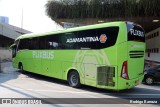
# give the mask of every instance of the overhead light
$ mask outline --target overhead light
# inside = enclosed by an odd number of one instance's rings
[[[101,23],[105,22],[102,20],[97,21],[100,23]]]
[[[159,22],[159,20],[154,20],[151,22]]]

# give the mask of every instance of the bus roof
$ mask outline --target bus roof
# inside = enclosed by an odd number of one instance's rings
[[[71,32],[85,30],[89,29],[93,29],[105,27],[114,26],[121,26],[119,25],[123,23],[124,25],[125,21],[120,21],[118,22],[111,22],[99,24],[90,25],[78,27],[66,29],[55,31],[48,32],[42,33],[34,33],[26,34],[19,36],[16,40],[18,39],[29,38],[43,36],[53,34],[57,34]]]

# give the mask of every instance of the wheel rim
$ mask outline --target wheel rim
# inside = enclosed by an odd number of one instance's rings
[[[146,80],[147,84],[152,84],[153,83],[153,79],[151,78],[147,78]]]
[[[20,68],[21,72],[23,69],[23,67],[21,65]]]
[[[71,83],[73,86],[77,85],[78,81],[78,79],[76,75],[71,75],[71,80],[70,78],[71,82]]]
[[[23,70],[23,66],[21,64],[20,69],[21,73]]]

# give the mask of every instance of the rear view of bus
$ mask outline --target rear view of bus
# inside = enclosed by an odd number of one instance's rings
[[[119,65],[123,65],[120,67],[118,67],[119,71],[121,71],[119,75],[121,76],[118,79],[118,90],[124,89],[131,88],[139,84],[140,84],[143,79],[144,75],[144,65],[145,41],[145,33],[141,26],[138,25],[130,22],[126,22],[127,32],[127,42],[123,43],[122,44],[118,46],[118,51],[119,49],[118,59],[121,59],[122,54],[123,54],[127,53],[126,58],[128,60],[118,60]],[[126,48],[126,49],[124,48],[125,46]]]

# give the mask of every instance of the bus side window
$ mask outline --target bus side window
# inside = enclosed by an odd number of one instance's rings
[[[20,50],[29,49],[29,46],[28,39],[20,39],[19,45],[18,48],[18,52]]]
[[[96,30],[97,32],[98,37],[99,35],[100,41],[97,43],[97,49],[100,49],[109,47],[115,45],[115,44],[117,40],[119,29],[119,27],[108,27],[106,28],[100,28]],[[102,35],[104,39],[105,38],[104,40],[100,40],[103,39],[101,37]]]
[[[95,38],[97,35],[96,34],[96,30],[95,29],[92,29],[88,30],[78,31],[78,38],[84,38],[91,37]],[[80,42],[76,44],[79,46],[79,49],[86,49],[84,48],[89,49],[96,49],[97,47],[97,41],[88,41],[84,42]]]
[[[77,49],[77,43],[73,42],[69,42],[67,41],[73,38],[76,38],[77,36],[77,32],[69,32],[67,33],[63,33],[59,35],[60,39],[59,37],[60,49]]]
[[[57,35],[50,35],[46,36],[46,46],[47,44],[46,48],[49,49],[58,49],[59,47],[59,35],[55,34]]]
[[[28,42],[29,42],[28,46],[29,44],[29,49],[31,50],[35,50],[39,49],[39,42],[37,37],[33,37],[35,38],[29,38]]]
[[[41,36],[40,38],[39,36],[39,48],[40,50],[45,49],[46,49],[46,37],[45,36]]]

